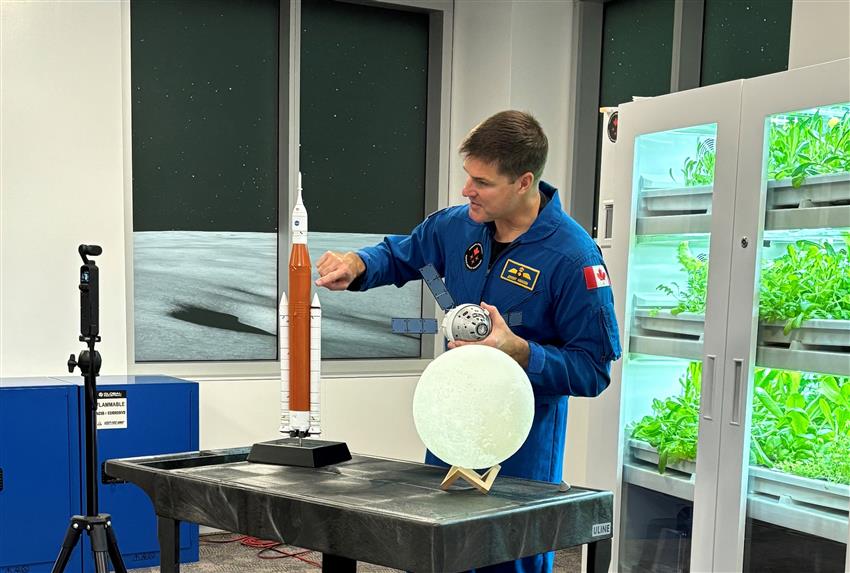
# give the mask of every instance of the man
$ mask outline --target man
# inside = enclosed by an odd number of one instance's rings
[[[559,483],[562,477],[568,396],[596,396],[610,384],[610,362],[619,358],[621,351],[609,279],[599,249],[589,235],[563,211],[555,188],[540,180],[548,152],[548,142],[540,125],[530,114],[504,110],[473,128],[459,148],[468,177],[462,193],[469,205],[450,207],[432,214],[407,236],[390,236],[377,245],[346,254],[327,252],[316,263],[320,276],[315,284],[334,290],[363,290],[392,283],[399,286],[420,277],[419,269],[430,262],[444,279],[448,290],[457,303],[480,303],[490,314],[493,325],[492,333],[479,343],[503,350],[521,365],[528,374],[536,398],[533,426],[524,445],[502,465],[501,474]],[[553,556],[552,552],[482,569],[486,571],[551,571]],[[522,324],[509,329],[501,314],[521,310]],[[428,451],[426,463],[443,464]],[[451,348],[473,342],[454,342]]]

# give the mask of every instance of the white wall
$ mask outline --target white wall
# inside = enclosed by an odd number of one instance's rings
[[[122,108],[122,53],[129,45],[122,22],[122,2],[107,0],[96,2],[2,2],[0,116],[2,123],[2,161],[0,165],[0,210],[0,377],[67,374],[63,366],[69,353],[78,351],[79,301],[77,270],[81,262],[75,250],[78,243],[97,242],[105,248],[98,262],[101,269],[101,297],[103,374],[127,373],[127,267],[124,192],[130,169],[123,131],[128,111]],[[492,113],[510,108],[532,111],[541,122],[550,140],[550,157],[544,177],[558,187],[568,180],[566,146],[570,33],[573,2],[458,0],[455,5],[451,134],[453,148],[471,127]],[[326,438],[346,440],[353,451],[420,460],[424,450],[412,423],[411,406],[416,377],[378,377],[374,378],[327,378],[322,391]],[[200,446],[204,449],[242,445],[277,435],[279,388],[277,380],[229,378],[200,380]],[[459,202],[464,172],[455,153],[450,168],[453,202]],[[570,421],[570,441],[583,444],[582,423],[574,432]],[[572,406],[571,419],[581,419],[580,407]]]
[[[574,0],[559,2],[529,0],[455,0],[455,14],[452,83],[451,140],[454,148],[450,170],[451,200],[455,204],[465,202],[460,194],[465,178],[461,160],[454,151],[471,128],[494,113],[508,109],[531,112],[541,123],[549,141],[549,157],[543,178],[562,190],[568,178],[566,138],[569,103],[570,43]]]
[[[351,451],[385,457],[423,461],[425,449],[418,437],[410,414],[417,377],[374,377],[370,378],[327,378],[322,380],[322,393],[323,439],[346,441]],[[263,440],[276,439],[280,416],[278,397],[280,381],[275,379],[252,380],[206,380],[200,384],[200,421],[201,447],[205,449],[237,447]]]
[[[79,351],[80,305],[78,268],[83,263],[76,251],[79,243],[96,242],[105,248],[98,260],[101,270],[100,316],[105,375],[126,372],[125,290],[121,78],[122,31],[119,2],[4,2],[0,3],[0,225],[0,376],[68,374],[64,365],[70,353]]]
[[[850,57],[850,0],[793,0],[792,9],[791,30],[789,52],[789,69]]]

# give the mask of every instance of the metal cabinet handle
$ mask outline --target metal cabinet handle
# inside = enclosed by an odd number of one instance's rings
[[[603,211],[604,215],[603,220],[602,239],[613,239],[613,228],[614,206],[614,200],[603,202]]]
[[[714,382],[714,378],[716,355],[707,354],[703,371],[702,383],[705,390],[705,394],[706,398],[702,406],[703,414],[703,418],[709,421],[713,419],[713,404]]]
[[[738,358],[733,359],[734,365],[734,379],[732,411],[730,422],[731,425],[740,426],[741,416],[741,404],[743,401],[741,394],[743,387],[742,381],[743,367],[743,360]]]

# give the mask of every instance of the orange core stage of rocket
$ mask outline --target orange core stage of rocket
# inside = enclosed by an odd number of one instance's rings
[[[294,412],[310,412],[310,369],[311,285],[311,263],[307,246],[303,243],[293,243],[289,261],[289,298],[288,302],[290,358],[289,365],[289,409]]]

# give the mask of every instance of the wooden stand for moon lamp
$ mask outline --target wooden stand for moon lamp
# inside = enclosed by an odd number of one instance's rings
[[[452,466],[441,484],[441,489],[446,490],[459,478],[462,478],[472,485],[482,493],[488,494],[500,470],[501,466],[497,464],[493,466],[489,469],[481,476],[473,470],[456,466]]]

